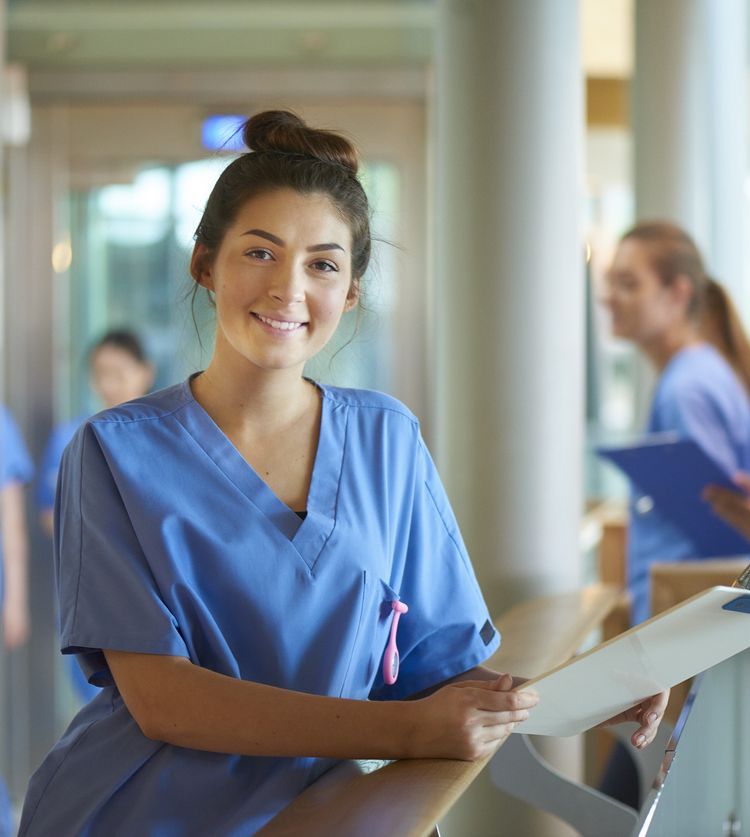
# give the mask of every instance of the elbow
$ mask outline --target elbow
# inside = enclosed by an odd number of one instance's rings
[[[151,716],[137,716],[133,715],[134,719],[137,725],[144,737],[153,741],[164,743],[170,743],[167,739],[163,724],[157,719]]]
[[[127,707],[133,719],[143,735],[148,739],[164,743],[180,743],[175,740],[175,733],[177,729],[173,713],[166,707],[161,705],[157,702],[147,701],[127,701]]]

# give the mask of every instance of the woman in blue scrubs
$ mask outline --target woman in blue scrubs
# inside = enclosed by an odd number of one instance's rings
[[[56,554],[64,652],[77,654],[102,693],[84,708],[31,780],[20,834],[248,835],[256,831],[339,758],[480,757],[499,745],[532,708],[535,697],[511,692],[513,680],[480,667],[499,645],[446,496],[412,413],[383,394],[321,386],[303,376],[303,364],[327,344],[345,311],[355,308],[370,252],[369,213],[353,147],[340,135],[311,129],[289,112],[265,112],[252,117],[243,130],[250,151],[232,162],[216,182],[196,234],[190,273],[216,304],[215,352],[206,370],[175,386],[101,414],[85,424],[65,453],[56,505]],[[652,738],[663,708],[663,695],[643,703],[642,744]]]
[[[646,433],[676,432],[697,442],[731,473],[750,468],[750,347],[731,302],[723,288],[708,277],[700,254],[690,237],[680,228],[666,222],[644,222],[634,227],[621,240],[608,274],[607,303],[611,311],[614,334],[634,342],[659,374],[646,427]],[[632,622],[638,623],[650,616],[649,591],[649,568],[652,562],[674,562],[697,557],[693,543],[648,503],[642,503],[635,487],[632,494],[628,540],[628,583],[632,598]]]

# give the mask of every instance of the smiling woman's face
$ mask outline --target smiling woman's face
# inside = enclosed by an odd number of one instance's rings
[[[357,294],[351,273],[351,233],[348,225],[327,196],[318,193],[304,194],[288,189],[279,189],[253,198],[241,208],[212,261],[196,247],[193,273],[204,286],[215,293],[217,320],[216,352],[218,357],[241,359],[263,370],[301,368],[322,349],[334,334],[343,313],[357,305]]]

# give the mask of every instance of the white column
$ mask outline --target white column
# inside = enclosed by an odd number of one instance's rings
[[[440,0],[435,93],[436,170],[435,255],[435,402],[436,456],[490,609],[495,615],[522,600],[580,585],[578,530],[582,507],[584,331],[584,256],[579,215],[582,199],[583,79],[579,56],[579,0]],[[540,813],[515,804],[492,787],[486,770],[444,821],[444,835],[569,834]],[[575,773],[578,750],[565,742],[561,752],[545,754]]]
[[[582,503],[584,276],[579,211],[582,198],[583,79],[579,63],[578,0],[527,0],[516,2],[442,0],[440,10],[436,89],[436,379],[437,458],[491,608],[498,610],[531,595],[575,587],[579,582],[578,527]]]
[[[745,187],[746,176],[747,18],[745,0],[636,0],[636,55],[633,91],[633,116],[635,159],[636,214],[638,218],[666,218],[687,227],[703,251],[710,271],[727,286],[741,310],[750,313],[750,298],[744,243],[747,227]]]

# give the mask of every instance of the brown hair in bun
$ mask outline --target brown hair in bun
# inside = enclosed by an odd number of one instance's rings
[[[266,111],[249,118],[243,127],[243,139],[249,150],[257,152],[270,151],[314,157],[326,162],[343,166],[356,174],[358,170],[358,155],[353,145],[341,135],[327,130],[309,128],[297,115],[289,111]]]
[[[244,139],[249,151],[239,156],[220,175],[209,197],[201,220],[195,232],[195,244],[204,246],[205,258],[211,259],[218,250],[226,232],[245,203],[258,195],[279,189],[291,189],[302,194],[325,194],[349,224],[352,237],[352,281],[357,288],[369,262],[371,247],[368,199],[357,177],[358,156],[355,148],[346,138],[332,131],[313,129],[293,112],[272,110],[259,113],[247,120],[242,129]],[[193,273],[195,280],[198,267],[194,259]]]

